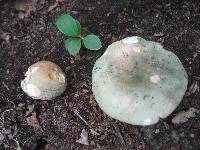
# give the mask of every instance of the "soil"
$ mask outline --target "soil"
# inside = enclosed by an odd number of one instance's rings
[[[14,0],[0,0],[0,7],[0,84],[0,149],[12,150],[16,149],[33,150],[47,149],[52,150],[89,149],[114,149],[163,150],[196,150],[200,149],[200,115],[197,114],[193,117],[189,118],[187,122],[178,124],[173,124],[171,120],[180,112],[193,107],[200,111],[200,93],[198,89],[200,78],[200,1],[196,0],[133,0],[68,0],[60,1],[56,7],[48,12],[48,8],[56,2],[53,0],[30,0],[31,8],[25,7],[23,11],[16,8],[16,3],[21,2]],[[179,58],[183,64],[188,74],[189,80],[187,95],[183,99],[181,103],[175,111],[167,118],[154,125],[145,127],[139,126],[135,126],[120,122],[109,117],[99,108],[91,91],[91,74],[93,65],[97,58],[101,56],[109,44],[115,41],[131,35],[137,35],[149,40],[160,42],[167,49],[174,52]],[[64,94],[52,101],[38,100],[34,100],[26,95],[21,89],[20,84],[28,67],[32,64],[41,60],[49,60],[59,65],[67,75],[68,84],[68,88]],[[83,33],[94,33],[100,36],[103,43],[103,48],[97,52],[90,52],[83,48],[81,50],[81,59],[76,59],[68,54],[64,47],[63,41],[65,38],[56,28],[54,24],[56,18],[64,12],[69,13],[80,21],[83,29]],[[89,133],[88,138],[89,146],[75,142],[79,139],[83,128]],[[195,88],[190,88],[195,83]],[[77,115],[76,110],[80,116]]]

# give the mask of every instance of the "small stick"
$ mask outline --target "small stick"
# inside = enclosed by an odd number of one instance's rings
[[[121,145],[122,143],[125,147],[126,145],[126,144],[122,135],[119,129],[119,128],[116,123],[113,123],[114,130],[115,130],[117,135],[121,142]]]
[[[18,141],[14,139],[12,139],[16,142],[17,146],[17,150],[21,150],[21,148]]]
[[[99,135],[100,134],[96,132],[91,126],[87,121],[86,123],[86,121],[79,113],[76,109],[74,111],[75,115],[81,119],[87,126],[91,128],[90,131],[91,129],[91,133],[92,131],[95,135]]]

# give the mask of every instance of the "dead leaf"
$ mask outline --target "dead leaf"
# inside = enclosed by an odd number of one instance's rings
[[[48,144],[46,145],[45,146],[45,150],[49,150],[49,148]]]
[[[172,120],[172,123],[177,124],[184,123],[188,121],[188,119],[196,116],[195,113],[199,113],[199,110],[196,109],[192,107],[187,111],[182,111],[177,114]]]
[[[81,59],[81,58],[79,53],[75,55],[75,59],[76,61]]]
[[[198,85],[198,83],[199,82],[195,81],[193,83],[189,88],[189,90],[186,94],[186,96],[188,96],[200,91],[200,89]]]
[[[34,111],[31,116],[26,118],[27,124],[34,127],[40,127],[38,120],[36,116],[36,114]]]
[[[20,0],[16,1],[14,6],[17,11],[19,11],[18,17],[21,19],[25,18],[23,17],[28,17],[32,11],[34,12],[36,11],[36,7],[37,3],[38,0]]]
[[[0,33],[0,38],[6,41],[6,43],[10,43],[10,39],[11,37],[9,33],[2,33],[1,35]]]
[[[27,109],[28,107],[28,111],[26,111],[26,116],[27,116],[31,113],[33,112],[34,108],[34,104],[32,105],[28,105]]]
[[[18,16],[20,19],[24,19],[25,18],[29,16],[27,14],[23,12],[19,12],[18,15]]]
[[[88,61],[90,61],[96,56],[92,55],[88,55],[84,58]]]
[[[17,107],[16,106],[16,110],[24,110],[25,108],[25,103],[19,103]]]
[[[60,3],[64,1],[65,0],[56,0],[54,4],[53,5],[49,7],[48,12],[52,11],[54,9],[59,6]]]
[[[0,133],[0,144],[2,144],[4,139],[4,135]]]
[[[198,55],[199,54],[195,52],[193,55],[192,61],[193,60],[194,62],[195,59]]]
[[[80,137],[81,135],[80,139],[76,140],[76,142],[81,144],[88,145],[89,145],[88,138],[88,132],[84,129],[83,129],[81,134]]]
[[[112,36],[111,41],[112,43],[117,41],[118,39],[116,37]]]

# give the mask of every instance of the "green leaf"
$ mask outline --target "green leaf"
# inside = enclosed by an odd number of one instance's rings
[[[80,36],[81,32],[81,28],[80,23],[71,16],[66,14],[61,15],[58,19],[57,19],[55,23],[57,27],[59,30],[60,31],[66,35],[74,37],[76,37]]]
[[[65,47],[68,51],[70,54],[71,55],[75,56],[78,52],[79,54],[79,51],[81,47],[81,39],[77,38],[70,38],[64,41]]]
[[[87,35],[83,40],[84,46],[85,44],[85,47],[91,50],[99,50],[102,46],[101,42],[98,36],[91,34],[92,35]]]
[[[79,36],[81,35],[81,27],[80,22],[76,20],[76,23],[77,33],[79,33],[78,37]]]

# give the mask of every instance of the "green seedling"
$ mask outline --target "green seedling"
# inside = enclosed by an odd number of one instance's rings
[[[63,14],[57,19],[55,23],[60,32],[61,32],[67,36],[69,38],[65,40],[64,43],[66,50],[68,50],[69,54],[74,56],[79,53],[82,43],[87,49],[97,51],[95,50],[99,50],[102,46],[101,42],[98,36],[94,35],[95,34],[90,34],[84,37],[81,33],[81,26],[79,22],[71,16],[66,14]]]

